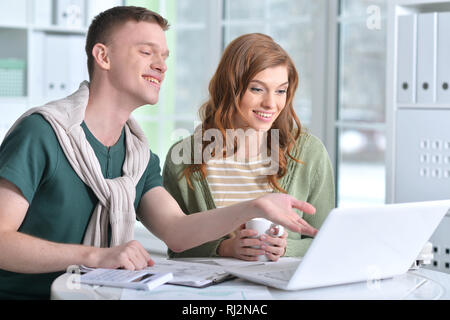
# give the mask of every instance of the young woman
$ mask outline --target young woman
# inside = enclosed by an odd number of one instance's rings
[[[163,173],[163,183],[185,212],[191,214],[205,210],[227,206],[275,192],[287,193],[314,206],[317,210],[313,216],[298,212],[306,225],[318,229],[335,204],[333,173],[328,154],[321,141],[302,127],[293,107],[294,95],[298,85],[298,73],[289,55],[269,36],[257,33],[240,36],[229,44],[209,85],[210,98],[200,109],[202,124],[193,135],[172,146],[166,160]],[[257,233],[242,226],[232,234],[180,253],[168,252],[171,257],[225,256],[246,260],[257,260],[258,256],[264,254],[274,262],[282,256],[303,256],[311,243],[313,237],[286,231],[281,237],[265,236],[258,239],[250,238]],[[181,151],[184,161],[180,161]]]

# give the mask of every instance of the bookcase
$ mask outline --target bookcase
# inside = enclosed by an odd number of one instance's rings
[[[0,144],[9,129],[19,116],[29,108],[41,105],[53,100],[65,97],[77,89],[82,81],[88,79],[86,54],[84,50],[87,30],[93,18],[99,13],[112,7],[120,5],[133,5],[148,6],[151,1],[93,0],[18,0],[10,1],[0,0],[0,133]],[[149,232],[141,223],[137,222],[135,236],[150,251],[165,255],[167,248],[164,243]]]
[[[450,39],[448,35],[450,28],[450,2],[438,0],[425,1],[413,0],[397,0],[388,2],[387,84],[386,93],[387,98],[386,105],[388,127],[387,164],[387,202],[393,203],[450,199],[450,59]],[[450,212],[444,218],[431,239],[434,247],[434,259],[430,268],[450,273]]]
[[[9,128],[18,116],[31,107],[41,105],[49,101],[64,97],[77,89],[80,82],[88,78],[86,62],[86,55],[84,51],[87,29],[95,15],[111,7],[122,5],[125,1],[117,0],[16,0],[12,1],[0,1],[0,41],[1,45],[0,58],[0,143]]]

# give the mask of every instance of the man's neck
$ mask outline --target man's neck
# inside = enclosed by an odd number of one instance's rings
[[[86,109],[84,121],[91,132],[101,143],[107,147],[115,145],[121,136],[122,130],[130,115],[134,108],[124,105],[118,93],[106,86],[91,84],[90,90],[89,101]]]

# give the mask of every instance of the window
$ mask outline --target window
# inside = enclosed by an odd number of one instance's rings
[[[128,4],[142,5],[159,13],[168,20],[171,26],[166,35],[168,44],[171,54],[167,61],[168,69],[160,95],[160,99],[158,105],[142,107],[135,111],[134,115],[141,125],[148,138],[151,149],[158,154],[163,165],[167,151],[173,143],[193,132],[195,122],[198,121],[197,110],[207,97],[207,91],[210,74],[205,67],[210,45],[209,24],[209,9],[211,4],[209,0],[161,0],[157,1],[128,1]]]
[[[299,86],[294,104],[297,114],[303,124],[311,128],[313,105],[317,97],[313,97],[315,86],[319,86],[324,81],[323,74],[317,66],[322,64],[323,60],[319,62],[318,59],[326,58],[321,50],[325,42],[319,42],[324,39],[325,27],[325,15],[327,7],[325,1],[262,0],[243,1],[235,0],[224,0],[223,43],[224,47],[235,38],[243,34],[253,32],[261,32],[269,35],[287,51],[293,60],[299,72]],[[320,135],[320,130],[315,130],[316,135]],[[316,108],[321,108],[318,103]],[[313,73],[319,70],[318,74]]]
[[[336,149],[338,206],[350,206],[366,204],[381,204],[385,202],[385,170],[384,159],[386,142],[385,131],[385,84],[386,40],[386,0],[341,0],[338,21],[338,50],[337,117],[335,124],[335,131],[337,135],[337,144]]]
[[[159,0],[137,1],[127,1],[141,5],[145,2],[147,7],[160,13],[169,20],[172,27],[167,33],[168,44],[172,53],[168,61],[169,68],[158,105],[141,108],[134,113],[147,134],[152,150],[158,154],[163,165],[168,148],[181,138],[191,134],[199,120],[198,109],[208,96],[208,83],[216,68],[223,50],[230,41],[245,33],[254,32],[266,33],[283,46],[293,59],[299,72],[300,81],[294,105],[302,124],[323,140],[336,167],[337,200],[339,206],[385,203],[385,102],[386,0],[247,0]],[[337,31],[337,47],[329,41],[333,28]],[[337,50],[336,63],[329,63],[329,54]],[[329,69],[335,67],[336,77],[330,80]],[[330,104],[329,95],[337,95],[336,101]],[[337,5],[337,13],[329,9]],[[336,88],[328,87],[332,80]]]
[[[208,97],[208,84],[216,68],[223,50],[230,41],[244,33],[263,32],[273,37],[291,56],[296,64],[300,77],[300,83],[296,96],[295,107],[302,124],[310,128],[312,132],[321,137],[323,122],[320,116],[315,116],[313,110],[321,110],[323,103],[323,92],[321,88],[325,79],[325,69],[322,62],[326,57],[325,43],[326,1],[258,0],[243,1],[235,0],[184,0],[130,1],[126,4],[144,5],[148,8],[157,11],[169,20],[172,28],[166,33],[171,55],[167,61],[169,67],[160,97],[160,101],[157,106],[148,106],[138,109],[134,114],[149,138],[150,148],[159,155],[162,163],[170,146],[181,138],[192,133],[199,120],[198,109]]]

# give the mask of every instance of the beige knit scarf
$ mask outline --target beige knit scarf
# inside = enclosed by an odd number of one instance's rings
[[[34,113],[39,113],[50,123],[67,158],[72,167],[82,181],[92,189],[99,201],[92,215],[86,230],[83,244],[98,247],[108,247],[108,225],[111,225],[111,247],[126,243],[134,238],[134,225],[136,218],[134,203],[136,195],[136,186],[147,167],[150,157],[150,153],[146,137],[136,121],[131,116],[125,126],[126,156],[123,168],[123,176],[113,179],[104,179],[99,162],[91,146],[87,140],[81,124],[84,120],[85,112],[89,97],[89,83],[85,81],[80,86],[79,90],[67,98],[51,102],[43,106],[30,109],[17,120],[7,135],[13,130],[22,119]]]

